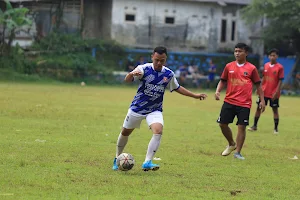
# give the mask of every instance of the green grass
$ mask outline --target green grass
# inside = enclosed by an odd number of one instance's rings
[[[259,123],[259,132],[248,133],[242,154],[246,157],[245,161],[235,160],[232,155],[225,157],[220,156],[226,145],[225,139],[222,135],[216,122],[222,103],[214,100],[211,92],[207,100],[202,102],[173,93],[166,92],[164,107],[165,128],[160,148],[156,156],[161,158],[161,170],[154,172],[143,172],[140,168],[143,161],[151,134],[145,123],[133,133],[125,150],[135,156],[136,166],[129,172],[111,171],[117,138],[129,105],[135,93],[135,88],[119,87],[82,87],[78,85],[58,84],[26,84],[6,82],[0,85],[0,199],[137,199],[284,199],[299,199],[300,194],[299,185],[300,160],[289,160],[295,155],[300,156],[300,126],[299,122],[300,110],[300,98],[281,97],[279,136],[273,135],[273,120],[271,109],[267,108]],[[252,122],[255,107],[252,107],[251,122]],[[236,126],[231,124],[235,136]]]

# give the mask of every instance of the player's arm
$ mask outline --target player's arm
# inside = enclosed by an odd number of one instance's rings
[[[128,73],[125,77],[124,81],[127,82],[131,82],[135,80],[136,79],[141,79],[143,76],[143,70],[142,66],[139,66],[137,67],[132,71]]]
[[[215,98],[216,100],[220,100],[220,92],[221,92],[223,88],[225,88],[227,84],[227,82],[228,81],[224,80],[221,79],[218,84],[216,90],[215,94]]]
[[[208,96],[205,94],[196,94],[185,88],[181,86],[175,91],[182,95],[190,97],[197,99],[203,100]]]
[[[278,84],[276,88],[276,92],[273,94],[272,99],[273,100],[277,99],[279,95],[282,85],[283,82],[282,79],[278,81]]]
[[[203,100],[208,96],[205,94],[196,94],[181,86],[179,84],[176,78],[174,73],[173,72],[173,76],[168,84],[168,86],[166,86],[170,89],[171,93],[173,91],[175,91],[180,94],[186,96],[202,100]]]
[[[272,99],[273,100],[278,99],[278,95],[279,96],[282,85],[283,84],[284,74],[283,68],[282,68],[279,70],[278,77],[279,75],[278,80],[279,78],[278,84],[276,90],[277,91],[273,94]]]
[[[265,108],[265,106],[264,93],[262,89],[261,82],[257,69],[256,68],[252,71],[252,75],[251,77],[252,81],[255,85],[257,93],[260,99],[260,102],[259,107],[261,110],[261,112],[264,112]]]
[[[258,96],[259,96],[260,100],[259,108],[260,108],[263,113],[265,110],[265,106],[264,93],[261,86],[260,82],[257,83],[255,83],[256,88]]]
[[[228,74],[228,70],[227,66],[226,66],[223,71],[219,82],[217,86],[215,94],[215,98],[216,100],[220,100],[220,92],[221,92],[223,88],[225,88],[227,84]]]

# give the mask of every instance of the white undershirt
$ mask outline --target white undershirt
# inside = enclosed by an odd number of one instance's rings
[[[274,64],[269,64],[270,67],[274,67],[276,65]]]
[[[245,63],[242,64],[236,63],[238,67],[241,67],[245,65]]]

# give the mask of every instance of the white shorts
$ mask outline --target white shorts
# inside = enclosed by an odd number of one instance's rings
[[[153,124],[156,123],[164,124],[162,112],[158,111],[155,111],[146,115],[142,115],[135,112],[130,109],[129,109],[124,121],[123,126],[124,128],[129,129],[140,128],[140,125],[143,119],[146,119],[147,123],[149,127]]]

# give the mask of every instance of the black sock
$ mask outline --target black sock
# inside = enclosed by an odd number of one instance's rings
[[[255,117],[254,120],[254,126],[257,127],[257,122],[258,124],[259,117]]]
[[[278,130],[279,118],[278,119],[274,118],[274,122],[275,126],[274,129],[277,130]]]

